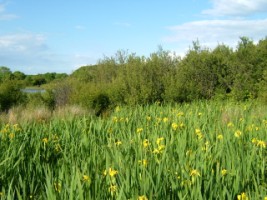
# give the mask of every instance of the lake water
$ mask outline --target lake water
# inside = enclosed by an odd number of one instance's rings
[[[21,89],[22,92],[27,93],[43,93],[46,91],[43,89]]]

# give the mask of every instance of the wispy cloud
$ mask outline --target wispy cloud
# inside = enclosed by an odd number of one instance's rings
[[[127,22],[115,22],[114,25],[124,27],[131,27],[131,24]]]
[[[190,22],[175,26],[169,27],[168,28],[173,34],[169,36],[163,38],[164,43],[174,43],[180,46],[181,49],[177,50],[179,54],[180,53],[189,47],[189,44],[198,39],[202,45],[207,46],[205,47],[213,48],[219,44],[217,43],[223,43],[232,47],[236,47],[237,42],[241,36],[246,36],[251,38],[255,41],[262,39],[266,36],[267,30],[267,19],[262,20],[210,20],[196,21]]]
[[[25,33],[19,33],[17,34],[0,35],[0,65],[6,66],[12,68],[13,71],[18,70],[28,74],[42,73],[49,72],[65,72],[70,73],[74,70],[80,66],[93,63],[97,61],[94,57],[88,55],[93,55],[93,53],[83,54],[72,53],[66,54],[62,54],[54,51],[47,42],[47,37],[45,34]]]
[[[0,4],[0,20],[10,20],[18,18],[18,16],[14,14],[12,14],[6,13],[5,9],[6,5],[7,4],[1,3]]]
[[[202,11],[202,14],[204,14],[216,16],[242,16],[246,16],[260,12],[267,12],[267,1],[265,0],[210,0],[212,3],[212,7],[213,8]]]
[[[87,28],[85,26],[81,25],[76,25],[74,28],[78,30],[85,30]]]
[[[17,52],[26,54],[27,53],[35,53],[38,51],[42,51],[47,49],[47,45],[45,43],[45,36],[41,34],[25,33],[21,33],[23,34],[16,34],[0,35],[0,54],[4,52]]]

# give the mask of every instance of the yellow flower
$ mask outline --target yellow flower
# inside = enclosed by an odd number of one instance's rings
[[[200,174],[198,170],[194,169],[195,170],[191,170],[190,175],[191,176],[195,177],[196,176],[200,176]]]
[[[12,139],[16,136],[15,135],[14,133],[10,133],[9,136],[10,139]]]
[[[115,145],[118,146],[122,144],[122,142],[118,140],[118,141],[115,142]]]
[[[137,128],[137,132],[139,135],[142,131],[143,133],[143,128]]]
[[[169,119],[166,117],[164,117],[163,120],[164,123],[168,122]]]
[[[259,141],[255,138],[253,138],[252,141],[253,144],[257,144],[257,141]]]
[[[227,174],[227,170],[226,169],[222,169],[221,173],[223,177],[224,176]]]
[[[184,113],[182,112],[178,112],[177,114],[177,118],[178,117],[184,116]]]
[[[117,121],[118,123],[118,116],[117,118],[116,116],[112,118],[112,121],[116,123]]]
[[[230,121],[227,125],[227,127],[233,127],[235,125],[231,122]]]
[[[145,139],[143,142],[143,147],[146,148],[151,144],[149,142],[148,139]]]
[[[197,136],[200,141],[203,137],[203,135],[200,129],[195,129],[195,133]]]
[[[200,112],[199,111],[198,116],[202,116],[202,113]]]
[[[45,145],[46,144],[48,143],[48,138],[43,138],[42,141]]]
[[[139,195],[138,200],[148,200],[148,198],[144,195],[140,196]]]
[[[266,148],[266,143],[262,140],[258,140],[257,142],[257,146],[261,147],[262,148]]]
[[[56,192],[60,193],[61,191],[61,184],[57,182],[58,183],[54,183],[54,187],[56,191]]]
[[[235,130],[235,134],[234,132],[235,137],[239,138],[242,134],[243,133],[239,130],[237,130],[236,132]]]
[[[90,177],[87,175],[83,175],[82,177],[82,181],[86,182],[90,181]]]
[[[146,167],[148,165],[148,161],[145,159],[141,160],[139,160],[138,163]]]
[[[223,139],[223,135],[221,134],[220,133],[217,137],[218,140],[222,140]]]
[[[178,126],[178,124],[176,123],[172,123],[172,125],[171,125],[173,130],[177,130]]]
[[[113,177],[114,176],[118,174],[118,171],[116,170],[111,169],[113,168],[109,168],[108,172],[109,176]],[[105,170],[103,173],[104,177],[105,176],[107,175],[107,171]]]
[[[115,112],[119,112],[120,111],[120,107],[118,106],[116,106],[115,111]]]
[[[264,200],[267,200],[267,196],[266,197],[265,195]]]
[[[244,193],[241,193],[241,194],[237,196],[237,200],[248,200],[248,198],[246,194],[247,193],[242,192]]]
[[[161,141],[165,140],[163,139],[165,138],[161,137],[157,139],[157,142],[156,140],[157,145],[160,145]]]
[[[116,192],[117,190],[117,186],[115,185],[111,185],[109,188],[109,192],[112,193]]]
[[[62,150],[60,144],[56,144],[55,147],[55,151],[58,152]]]

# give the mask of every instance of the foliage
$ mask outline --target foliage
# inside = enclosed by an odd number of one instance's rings
[[[203,101],[190,104],[162,105],[155,104],[150,106],[118,107],[112,115],[105,118],[90,116],[65,120],[61,118],[48,122],[17,124],[0,124],[0,161],[0,199],[131,199],[242,199],[263,199],[267,197],[267,168],[266,161],[267,155],[266,137],[267,115],[267,107],[253,102],[239,103],[229,103],[207,102]]]
[[[0,84],[0,111],[7,111],[13,106],[17,104],[21,103],[25,100],[25,96],[23,94],[20,90],[20,86],[18,85],[16,81],[10,81],[8,80]]]

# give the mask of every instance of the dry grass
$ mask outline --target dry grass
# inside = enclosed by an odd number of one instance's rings
[[[57,108],[53,111],[50,110],[44,106],[34,107],[26,107],[18,106],[11,109],[6,113],[1,113],[0,118],[0,122],[12,124],[24,123],[41,122],[46,122],[51,120],[55,118],[64,119],[72,117],[76,117],[83,116],[90,113],[87,110],[81,107],[76,105],[71,105],[73,106],[66,106]]]

